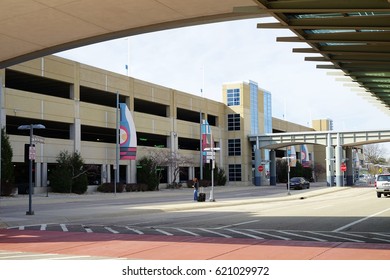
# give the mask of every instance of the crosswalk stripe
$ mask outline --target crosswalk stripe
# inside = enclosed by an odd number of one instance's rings
[[[63,231],[64,232],[68,232],[68,229],[65,224],[60,224],[60,226]]]
[[[40,228],[41,231],[45,231],[47,228],[47,224],[42,224]]]
[[[381,238],[373,238],[371,239],[382,241],[388,243],[390,243],[390,240],[388,240]]]
[[[306,238],[321,242],[326,242],[327,240],[311,237],[307,236],[294,233],[283,231],[278,231],[278,232],[289,235],[293,235],[294,236]]]
[[[226,229],[226,230],[236,233],[246,236],[247,236],[254,239],[264,239],[264,238],[250,234],[243,232],[232,229]]]
[[[353,242],[362,243],[364,243],[364,241],[355,239],[347,238],[338,236],[330,235],[322,233],[316,232],[310,232],[306,231],[306,233],[313,234],[315,234],[327,237],[336,238],[345,240]]]
[[[199,228],[200,230],[210,233],[221,236],[227,238],[232,238],[232,236],[231,236],[217,232],[207,229],[201,228]]]
[[[144,233],[142,231],[128,227],[127,225],[125,228],[136,233],[140,235],[143,235]]]
[[[192,232],[188,230],[186,230],[179,228],[174,228],[174,229],[182,232],[187,233],[194,236],[201,236],[199,234]]]
[[[104,227],[105,229],[115,234],[118,234],[119,232],[109,227]]]
[[[164,230],[156,229],[155,228],[156,231],[168,236],[173,236],[173,234],[165,231]]]
[[[292,240],[289,238],[273,234],[271,234],[260,231],[248,229],[246,230],[252,232],[257,233],[263,235],[269,236],[275,238],[284,240],[288,241],[286,240]]]
[[[93,230],[87,226],[82,225],[82,226],[87,233],[93,233]]]

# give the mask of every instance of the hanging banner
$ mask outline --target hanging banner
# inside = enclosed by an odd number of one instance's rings
[[[202,125],[201,129],[202,135],[202,148],[203,162],[205,162],[207,158],[208,151],[211,152],[211,150],[213,143],[213,139],[212,137],[210,125],[208,124],[207,120],[202,120]]]
[[[310,162],[308,150],[307,145],[301,145],[301,163],[304,168],[309,168],[311,166],[311,162]]]
[[[295,147],[293,146],[291,146],[287,148],[287,155],[290,168],[291,167],[296,167],[296,154]]]
[[[129,110],[125,103],[120,103],[120,160],[135,160],[136,158],[137,143],[137,139],[135,127],[133,119]]]

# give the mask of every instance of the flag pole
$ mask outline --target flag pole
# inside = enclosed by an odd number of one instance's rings
[[[200,180],[203,180],[203,149],[202,132],[203,123],[202,112],[202,104],[201,104],[200,109]],[[202,79],[201,98],[201,103],[202,103],[203,99],[204,81],[204,65],[202,65]]]
[[[114,191],[116,197],[117,187],[117,183],[119,179],[119,91],[117,91],[116,100],[116,138],[115,153],[116,157],[115,168],[115,174]]]

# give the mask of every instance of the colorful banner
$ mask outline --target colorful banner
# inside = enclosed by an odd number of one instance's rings
[[[137,141],[136,132],[134,122],[130,112],[126,104],[124,103],[120,103],[120,160],[136,160]]]
[[[296,162],[297,162],[296,158],[296,154],[295,147],[293,146],[291,146],[287,148],[287,155],[290,168],[291,167],[296,167]]]
[[[310,162],[308,150],[307,145],[301,145],[301,163],[304,168],[309,168],[311,166],[311,162]]]
[[[207,120],[202,120],[201,133],[202,131],[202,148],[203,162],[206,162],[208,151],[206,150],[210,150],[209,151],[213,148],[213,139],[212,137],[210,125],[208,124]]]

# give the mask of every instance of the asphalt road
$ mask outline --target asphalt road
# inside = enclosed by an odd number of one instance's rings
[[[7,228],[43,230],[87,232],[121,233],[141,235],[194,236],[285,240],[330,241],[344,241],[362,243],[390,243],[390,198],[377,198],[373,187],[331,188],[316,184],[308,190],[293,190],[289,196],[284,185],[273,187],[216,187],[214,191],[215,202],[192,202],[192,189],[170,190],[163,190],[159,192],[104,194],[93,194],[80,196],[51,194],[47,197],[40,195],[33,195],[33,209],[36,215],[30,216],[25,214],[28,206],[28,196],[0,200],[0,222]],[[210,189],[206,189],[208,196]]]

